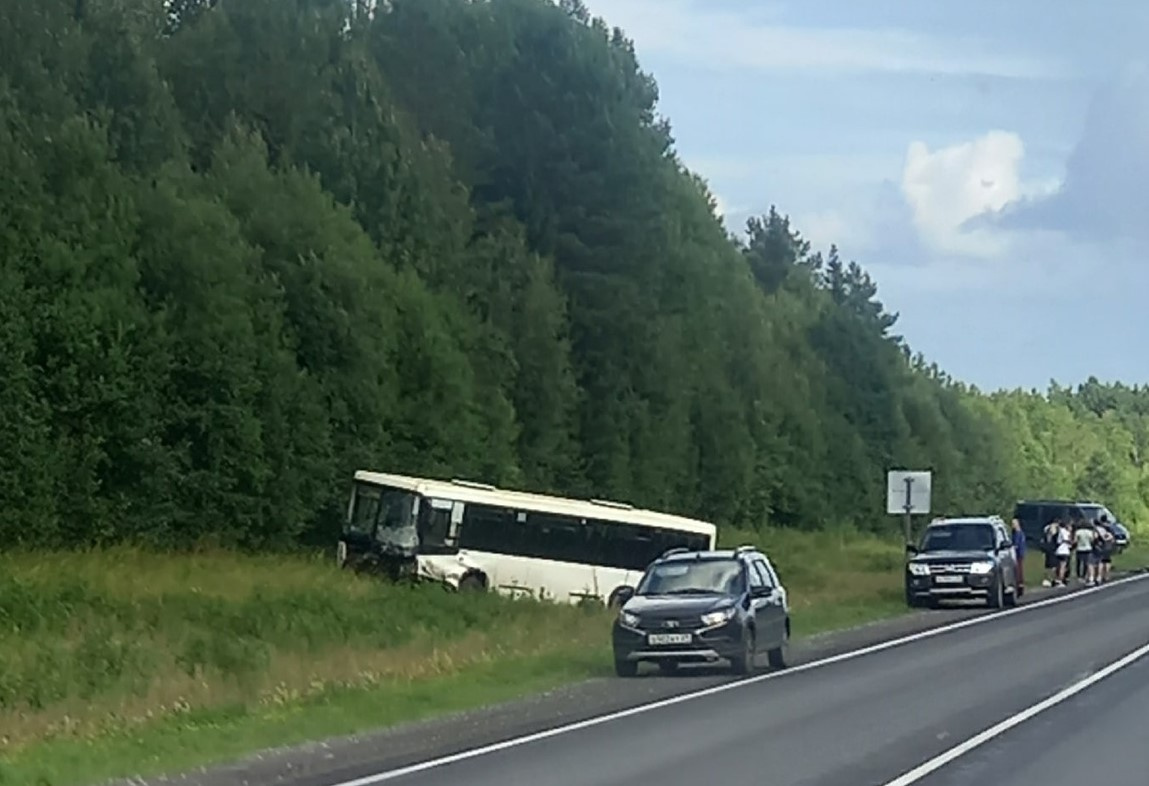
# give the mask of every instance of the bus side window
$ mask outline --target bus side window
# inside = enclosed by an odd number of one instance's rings
[[[579,563],[595,562],[587,526],[579,518],[540,513],[530,513],[526,525],[531,530],[533,550],[530,556],[543,559]]]
[[[517,553],[522,540],[521,532],[523,525],[518,524],[515,519],[515,511],[509,509],[477,504],[468,504],[465,508],[459,534],[459,547],[465,549],[513,554]]]

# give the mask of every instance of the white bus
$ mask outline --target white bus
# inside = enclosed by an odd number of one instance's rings
[[[356,472],[337,558],[341,566],[374,563],[393,575],[411,574],[461,591],[484,590],[571,603],[592,599],[614,605],[622,588],[633,588],[649,563],[670,548],[713,549],[716,543],[715,524],[602,500],[583,500],[499,489],[490,485],[458,480],[445,481],[360,470]]]

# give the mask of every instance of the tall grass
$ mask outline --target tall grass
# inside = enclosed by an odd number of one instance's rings
[[[601,645],[608,612],[570,607],[555,608],[488,595],[462,597],[433,586],[397,586],[336,570],[329,560],[294,557],[249,557],[220,553],[179,556],[118,549],[103,552],[5,555],[0,560],[0,747],[9,748],[62,735],[88,735],[206,707],[286,702],[332,689],[371,685],[387,680],[415,680],[452,674],[486,661]]]
[[[725,548],[749,543],[763,550],[769,557],[787,588],[795,634],[800,636],[863,623],[904,611],[903,579],[904,549],[896,539],[887,539],[848,528],[833,528],[817,532],[805,532],[788,529],[769,529],[758,532],[731,530],[721,533],[719,544]]]

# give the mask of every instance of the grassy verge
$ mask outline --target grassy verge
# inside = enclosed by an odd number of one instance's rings
[[[586,677],[609,674],[608,613],[602,609],[552,608],[494,597],[457,596],[432,587],[400,588],[336,571],[328,560],[297,557],[243,557],[225,553],[177,556],[120,550],[81,554],[22,554],[0,558],[0,784],[74,784],[118,776],[184,769],[256,750],[407,721],[520,696]],[[771,531],[753,536],[731,532],[725,543],[758,542],[774,556],[791,592],[796,633],[802,636],[902,613],[901,552],[897,544],[846,532],[814,535]],[[1124,554],[1119,565],[1149,564],[1149,552],[1143,549]]]

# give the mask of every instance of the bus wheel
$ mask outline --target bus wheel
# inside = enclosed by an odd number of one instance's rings
[[[471,592],[482,591],[486,589],[486,584],[481,575],[476,573],[472,573],[463,577],[460,581],[458,587],[458,592]]]

